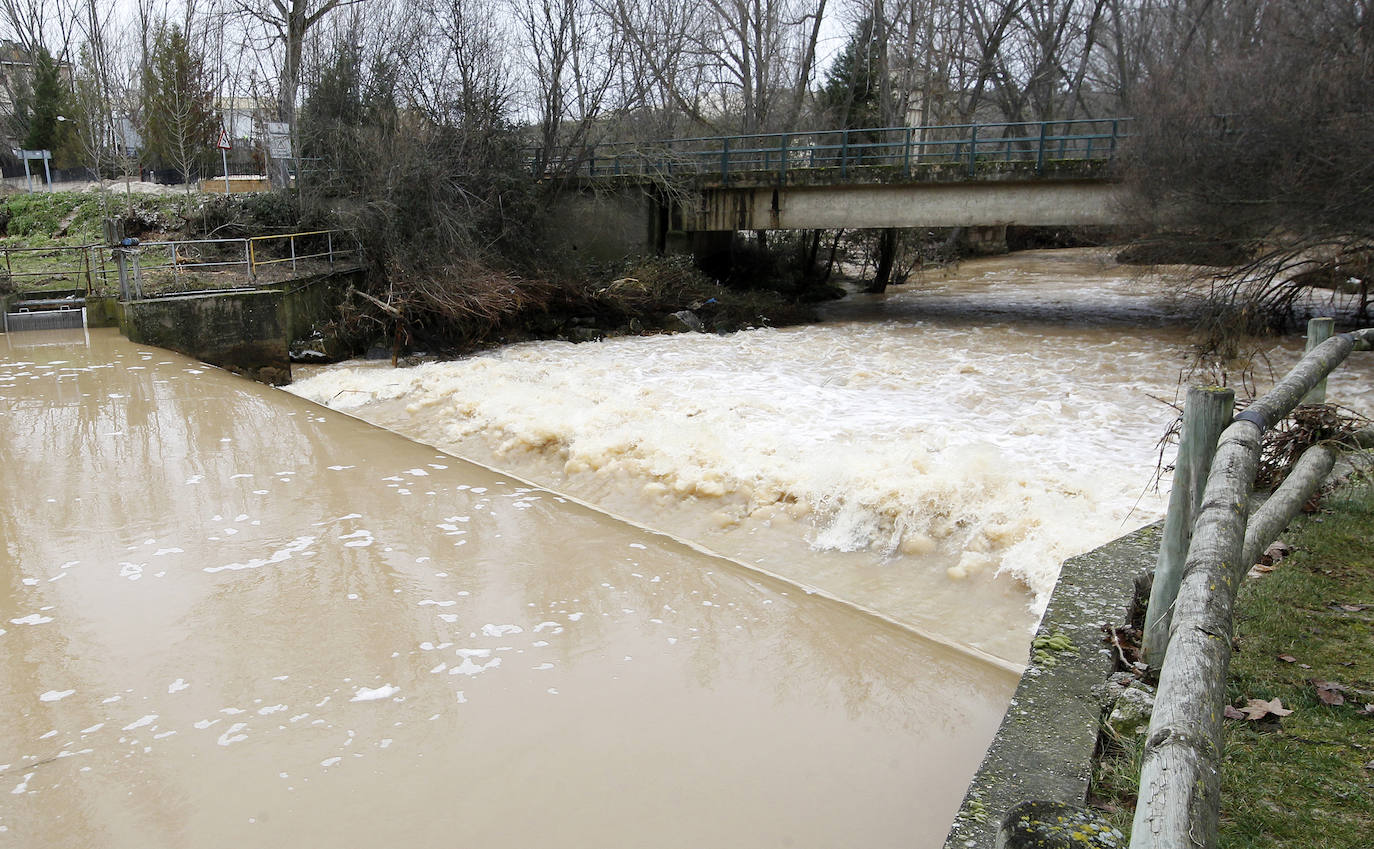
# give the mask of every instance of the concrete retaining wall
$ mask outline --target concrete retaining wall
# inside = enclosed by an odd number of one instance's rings
[[[350,286],[360,286],[362,269],[351,267],[313,276],[293,280],[270,288],[282,290],[282,322],[288,341],[307,339],[319,328],[339,315],[338,308]]]
[[[122,328],[124,319],[124,306],[117,296],[111,295],[88,295],[86,299],[86,319],[87,327],[94,328],[117,327]]]
[[[1109,682],[1115,668],[1115,653],[1102,627],[1126,625],[1138,583],[1154,565],[1159,545],[1160,526],[1156,523],[1066,562],[1036,636],[1065,635],[1073,645],[1070,650],[1052,652],[1053,663],[1032,661],[1024,673],[997,734],[969,788],[944,849],[992,849],[1006,845],[1029,845],[1005,840],[1000,832],[1049,809],[1076,828],[1061,841],[1041,840],[1034,846],[1110,846],[1114,837],[1091,811],[1081,811],[1089,786],[1095,750],[1104,716],[1116,696]]]
[[[613,189],[600,191],[570,188],[558,197],[553,210],[553,219],[558,223],[551,236],[556,243],[587,262],[614,262],[630,256],[655,254],[660,248],[658,234],[660,227],[658,205],[642,187],[632,185]]]
[[[169,297],[124,303],[124,333],[132,341],[170,349],[269,384],[282,385],[291,382],[286,329],[283,320],[283,293],[274,289],[247,292]]]

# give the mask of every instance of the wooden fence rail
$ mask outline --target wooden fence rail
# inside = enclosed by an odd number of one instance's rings
[[[1262,433],[1295,408],[1351,351],[1374,348],[1374,327],[1334,336],[1317,345],[1268,393],[1239,414],[1221,436],[1209,473],[1173,608],[1167,648],[1146,741],[1130,848],[1135,849],[1214,848],[1217,839],[1225,684],[1231,652],[1233,608],[1237,590],[1253,560],[1246,557],[1262,550],[1296,513],[1310,488],[1314,489],[1330,467],[1319,453],[1302,459],[1290,489],[1279,491],[1273,509],[1260,511],[1248,523],[1248,504],[1258,463]]]

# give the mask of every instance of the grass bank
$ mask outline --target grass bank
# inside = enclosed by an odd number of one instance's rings
[[[1320,511],[1300,518],[1283,537],[1293,550],[1269,571],[1247,579],[1238,597],[1235,632],[1238,650],[1231,663],[1226,695],[1238,712],[1261,716],[1226,720],[1220,840],[1222,849],[1264,849],[1268,847],[1307,847],[1365,849],[1374,844],[1374,646],[1374,483],[1367,478],[1323,502]],[[1094,786],[1098,803],[1127,834],[1135,798],[1142,740],[1131,747],[1112,747],[1100,761]],[[1256,699],[1293,712],[1281,716],[1254,708]]]

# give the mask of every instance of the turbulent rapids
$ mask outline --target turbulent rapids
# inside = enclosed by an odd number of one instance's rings
[[[333,366],[297,383],[291,391],[452,452],[509,471],[728,556],[902,621],[1009,657],[1046,601],[1062,560],[1160,517],[1168,484],[1154,486],[1160,438],[1174,417],[1180,374],[1189,359],[1177,312],[1155,282],[1087,252],[1050,252],[963,264],[955,273],[884,297],[851,299],[817,326],[714,336],[696,334],[626,338],[580,344],[545,342],[512,346],[485,355],[400,370],[363,364]]]

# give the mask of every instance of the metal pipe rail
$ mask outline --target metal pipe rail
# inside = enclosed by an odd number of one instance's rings
[[[232,239],[197,239],[152,241],[128,246],[109,246],[97,244],[35,248],[0,247],[4,254],[4,272],[12,281],[26,278],[50,280],[76,275],[88,294],[118,285],[117,263],[126,260],[135,279],[149,273],[170,275],[174,285],[180,278],[197,270],[242,272],[252,284],[256,282],[260,271],[268,267],[289,263],[292,271],[298,270],[301,262],[324,259],[331,269],[342,259],[357,256],[360,251],[357,241],[347,230],[318,230]],[[73,255],[75,259],[55,264],[45,262],[53,256]],[[42,256],[31,261],[26,255]],[[112,252],[124,258],[106,256]]]
[[[141,243],[138,247],[140,254],[140,266],[143,271],[171,270],[175,277],[180,271],[201,268],[241,267],[251,279],[256,279],[258,268],[290,262],[292,270],[297,270],[298,262],[314,259],[327,259],[331,269],[339,258],[355,254],[355,249],[335,248],[335,235],[347,233],[339,230],[319,230],[231,239],[173,240]],[[222,252],[235,254],[233,259],[209,259],[196,253],[211,245],[216,246],[232,246],[231,250]],[[169,261],[161,264],[147,264],[142,261],[143,251],[151,250],[168,250]],[[312,238],[321,241],[320,249],[305,253],[298,251],[298,241]],[[264,247],[285,241],[285,256],[275,257]]]
[[[20,247],[0,246],[4,256],[4,275],[11,281],[27,279],[55,281],[73,277],[80,281],[79,286],[89,293],[93,291],[97,279],[102,279],[108,273],[104,266],[103,257],[97,245],[85,245],[73,246],[57,245],[48,247]],[[53,258],[60,259],[56,265],[44,261]],[[71,255],[66,264],[61,261],[66,255]]]
[[[1129,137],[1130,117],[1033,122],[1014,122],[827,130],[675,139],[646,142],[617,142],[587,147],[579,155],[551,160],[532,153],[529,161],[535,173],[591,177],[696,175],[717,178],[726,183],[746,174],[753,178],[769,175],[786,184],[789,171],[835,169],[840,180],[848,179],[853,168],[885,167],[910,177],[914,168],[939,164],[963,165],[971,177],[983,162],[1034,162],[1035,173],[1043,173],[1048,162],[1105,160],[1113,158],[1121,140]]]

